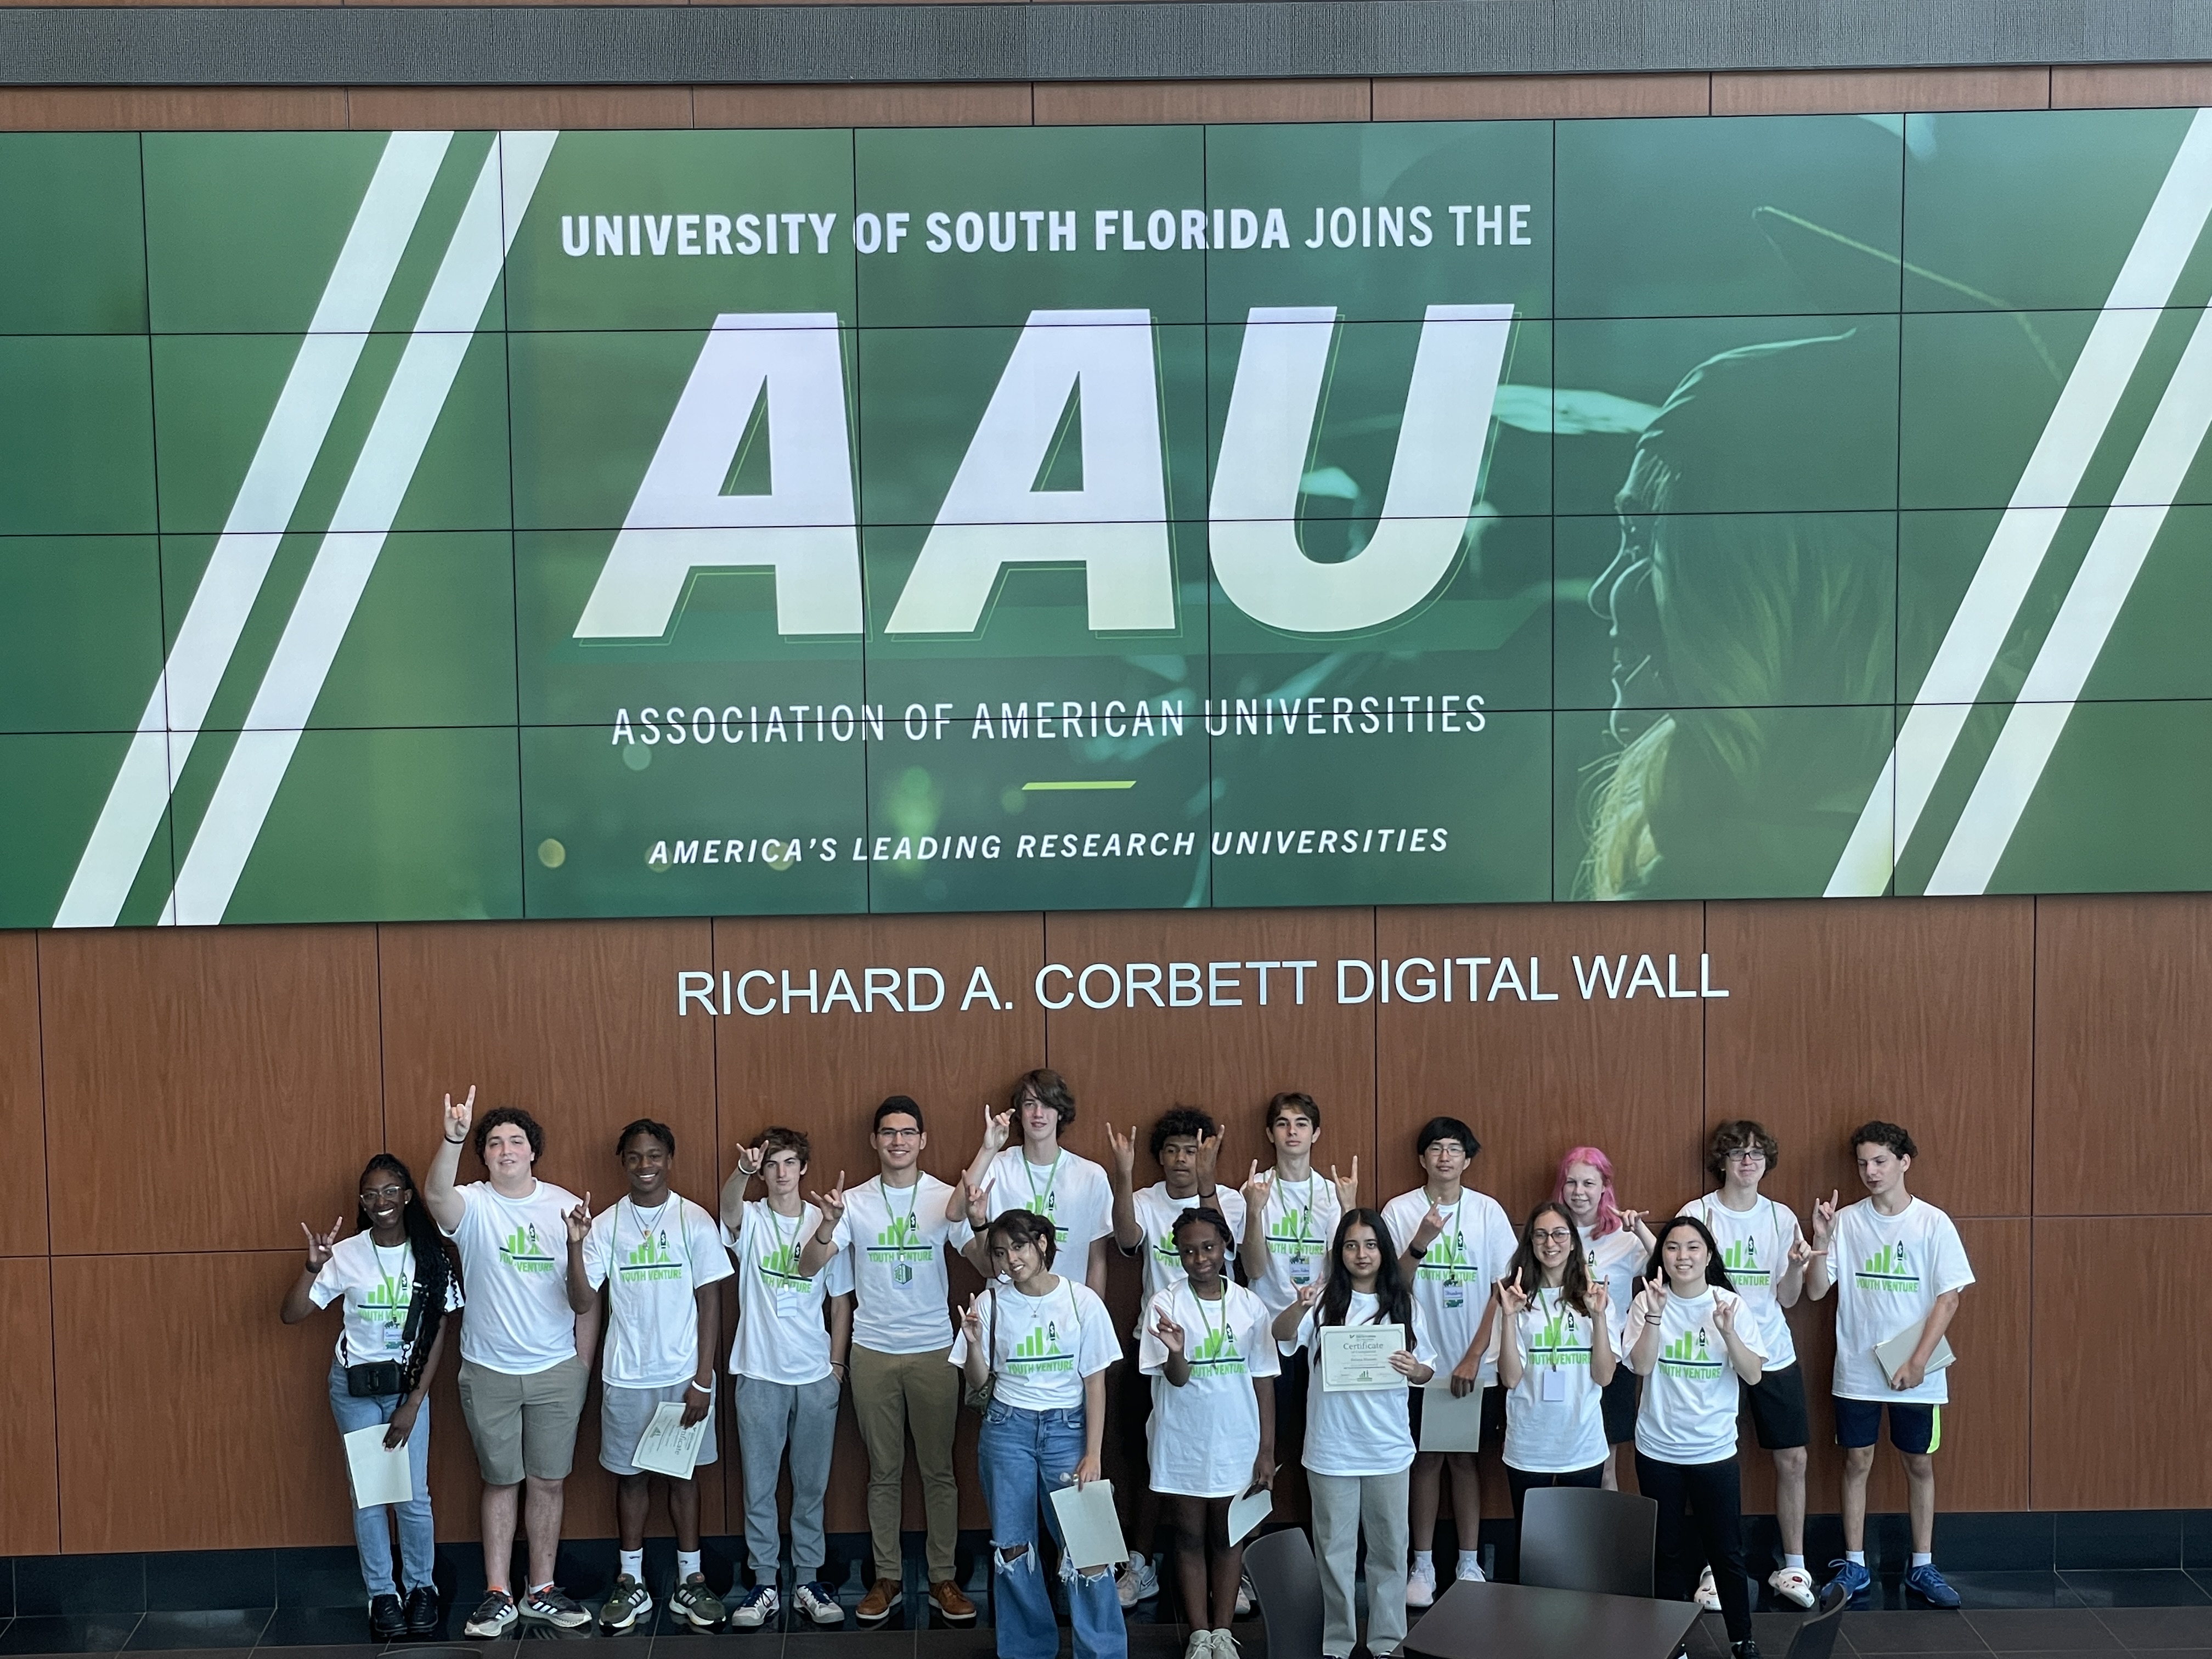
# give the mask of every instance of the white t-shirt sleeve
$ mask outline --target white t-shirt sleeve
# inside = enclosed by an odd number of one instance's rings
[[[1318,1304],[1305,1310],[1291,1337],[1278,1342],[1279,1354],[1284,1357],[1294,1356],[1310,1341],[1316,1328]]]
[[[1240,1286],[1231,1285],[1231,1300],[1248,1313],[1248,1323],[1238,1334],[1239,1346],[1246,1358],[1248,1374],[1254,1377],[1271,1377],[1281,1375],[1280,1352],[1271,1334],[1273,1316],[1259,1296]]]
[[[1493,1266],[1496,1276],[1502,1277],[1509,1268],[1513,1256],[1519,1246],[1519,1237],[1502,1207],[1493,1200],[1488,1205],[1486,1219],[1486,1260]]]
[[[686,1254],[691,1267],[696,1287],[719,1282],[735,1274],[735,1267],[724,1246],[723,1231],[719,1221],[703,1207],[685,1200]],[[587,1241],[586,1262],[587,1277],[592,1273],[590,1247],[591,1241]],[[598,1278],[589,1278],[595,1287],[606,1271],[603,1264]],[[597,1239],[597,1227],[595,1224],[592,1237]]]
[[[1936,1295],[1961,1290],[1977,1282],[1960,1235],[1952,1218],[1943,1213],[1934,1233],[1935,1246],[1931,1283]]]
[[[1171,1288],[1154,1296],[1147,1301],[1140,1316],[1139,1364],[1140,1372],[1148,1376],[1164,1372],[1168,1357],[1165,1343],[1155,1334],[1155,1327],[1163,1317],[1174,1319],[1172,1304],[1176,1298],[1175,1290]]]
[[[1425,1324],[1417,1307],[1413,1310],[1408,1334],[1408,1342],[1416,1362],[1437,1371],[1445,1369],[1425,1328]]]
[[[1735,1309],[1734,1321],[1735,1339],[1764,1365],[1769,1356],[1763,1351],[1768,1345],[1759,1326],[1759,1322],[1742,1297],[1730,1291],[1716,1287],[1714,1292],[1716,1306],[1732,1304]]]
[[[1080,1334],[1075,1355],[1077,1376],[1086,1378],[1106,1370],[1121,1357],[1121,1344],[1112,1328],[1112,1320],[1102,1300],[1086,1285],[1070,1279],[1069,1285],[1079,1309]]]
[[[605,1285],[610,1273],[612,1254],[612,1239],[618,1206],[610,1206],[593,1219],[584,1243],[582,1252],[585,1275],[587,1285],[595,1291]],[[716,1239],[713,1255],[723,1255]]]
[[[353,1285],[353,1278],[346,1266],[346,1255],[334,1250],[333,1255],[320,1268],[310,1286],[309,1299],[317,1309],[323,1309],[341,1299]]]

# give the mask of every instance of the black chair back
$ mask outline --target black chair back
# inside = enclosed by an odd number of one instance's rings
[[[1850,1596],[1848,1590],[1840,1583],[1832,1583],[1822,1588],[1814,1612],[1808,1615],[1795,1633],[1786,1659],[1830,1659],[1837,1644],[1844,1612]]]
[[[1653,1595],[1657,1504],[1646,1496],[1591,1488],[1539,1486],[1526,1494],[1520,1544],[1520,1582],[1527,1585],[1650,1598]]]
[[[1303,1529],[1291,1527],[1252,1539],[1244,1549],[1244,1569],[1253,1582],[1266,1634],[1266,1659],[1320,1659],[1323,1631],[1323,1610],[1319,1572],[1310,1542]]]

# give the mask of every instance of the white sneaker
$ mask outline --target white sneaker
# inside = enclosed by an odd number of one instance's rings
[[[1116,1588],[1118,1602],[1124,1610],[1134,1608],[1139,1602],[1158,1597],[1159,1584],[1154,1566],[1148,1559],[1133,1554],[1120,1577]]]
[[[1191,1632],[1183,1659],[1210,1659],[1214,1652],[1215,1632],[1209,1629],[1196,1629]]]
[[[1695,1601],[1700,1608],[1707,1612],[1721,1611],[1721,1602],[1711,1568],[1707,1567],[1703,1572],[1695,1594]]]
[[[1468,1563],[1455,1570],[1455,1577],[1462,1582],[1486,1582],[1486,1577],[1477,1559]]]
[[[1213,1644],[1212,1652],[1213,1659],[1241,1659],[1240,1647],[1231,1631],[1218,1629],[1212,1632]]]
[[[1254,1589],[1248,1574],[1240,1577],[1235,1605],[1235,1616],[1238,1618],[1249,1617],[1256,1605]]]
[[[1427,1608],[1434,1603],[1436,1592],[1436,1579],[1432,1563],[1428,1565],[1415,1564],[1407,1572],[1405,1601],[1407,1607]]]
[[[1784,1567],[1770,1575],[1767,1583],[1778,1596],[1801,1608],[1809,1609],[1814,1606],[1816,1597],[1814,1582],[1806,1569]]]

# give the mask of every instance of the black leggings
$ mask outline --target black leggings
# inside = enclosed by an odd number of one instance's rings
[[[1705,1464],[1684,1465],[1659,1462],[1638,1450],[1634,1460],[1639,1491],[1657,1502],[1656,1593],[1659,1599],[1692,1600],[1700,1565],[1711,1564],[1730,1643],[1748,1639],[1752,1634],[1749,1593],[1745,1572],[1738,1460],[1734,1456]]]
[[[1513,1558],[1504,1575],[1509,1582],[1518,1582],[1520,1533],[1527,1492],[1540,1487],[1579,1487],[1595,1489],[1601,1487],[1604,1466],[1602,1462],[1581,1470],[1553,1474],[1529,1473],[1505,1465],[1514,1526]]]

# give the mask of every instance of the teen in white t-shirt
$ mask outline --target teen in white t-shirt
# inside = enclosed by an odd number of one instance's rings
[[[1615,1190],[1613,1166],[1602,1149],[1583,1145],[1571,1148],[1562,1157],[1552,1199],[1564,1206],[1582,1237],[1589,1276],[1607,1286],[1611,1310],[1613,1343],[1616,1355],[1626,1355],[1623,1340],[1627,1310],[1655,1243],[1640,1212],[1620,1208]],[[1608,1449],[1601,1482],[1607,1490],[1617,1489],[1616,1448],[1634,1439],[1639,1381],[1632,1366],[1619,1364],[1601,1403]]]
[[[1382,1212],[1401,1249],[1401,1264],[1445,1374],[1434,1386],[1455,1396],[1487,1390],[1497,1382],[1496,1360],[1491,1355],[1495,1303],[1490,1292],[1515,1251],[1515,1234],[1501,1207],[1489,1196],[1465,1187],[1462,1179],[1480,1146],[1469,1126],[1452,1116],[1428,1120],[1416,1135],[1416,1155],[1427,1177],[1424,1186],[1391,1200]],[[1418,1452],[1409,1479],[1413,1559],[1407,1583],[1407,1606],[1425,1608],[1434,1601],[1437,1583],[1431,1553],[1443,1478],[1449,1469],[1455,1516],[1481,1514],[1477,1453]],[[1479,1581],[1482,1576],[1474,1532],[1470,1527],[1461,1536],[1455,1577]],[[1425,1394],[1412,1401],[1413,1432],[1418,1443]]]
[[[554,1583],[562,1484],[572,1466],[575,1433],[588,1385],[593,1328],[570,1308],[562,1263],[568,1214],[579,1203],[574,1194],[536,1179],[532,1170],[544,1149],[544,1132],[526,1110],[502,1106],[474,1121],[474,1087],[461,1103],[445,1097],[441,1143],[423,1183],[422,1200],[441,1229],[458,1247],[471,1304],[461,1331],[459,1393],[483,1481],[480,1524],[487,1582],[487,1595],[464,1624],[465,1634],[483,1639],[505,1636],[520,1619],[573,1629],[589,1623],[591,1615]],[[528,1583],[519,1597],[509,1586],[509,1566],[525,1480],[556,1520],[528,1535]],[[472,1139],[489,1179],[465,1186],[455,1185],[461,1146]]]
[[[993,1219],[983,1237],[992,1281],[969,1302],[949,1357],[971,1389],[992,1389],[978,1442],[978,1465],[989,1510],[994,1551],[994,1606],[998,1652],[1007,1659],[1030,1659],[1052,1653],[1059,1643],[1052,1598],[1036,1558],[1039,1518],[1064,1551],[1065,1539],[1048,1494],[1064,1485],[1083,1486],[1100,1478],[1105,1413],[1105,1372],[1120,1355],[1120,1344],[1103,1303],[1088,1286],[1050,1272],[1056,1248],[1052,1223],[1042,1214],[1016,1209]],[[1127,1651],[1127,1637],[1109,1563],[1069,1562],[1066,1589],[1077,1659],[1117,1659]]]
[[[695,1462],[710,1465],[718,1455],[714,1429],[714,1377],[720,1326],[719,1283],[732,1273],[715,1221],[703,1208],[672,1191],[676,1138],[667,1125],[641,1118],[622,1130],[616,1148],[629,1186],[626,1194],[593,1219],[580,1205],[568,1219],[568,1279],[570,1304],[581,1316],[596,1316],[605,1298],[600,1462],[618,1480],[619,1574],[599,1614],[602,1630],[628,1630],[653,1611],[643,1575],[643,1550],[650,1476],[632,1458],[662,1404],[679,1405],[684,1426],[706,1425]],[[668,1506],[677,1542],[678,1568],[670,1605],[678,1616],[700,1629],[720,1625],[724,1609],[702,1576],[696,1480],[668,1478]]]
[[[825,1224],[822,1205],[802,1200],[799,1188],[811,1154],[809,1138],[799,1131],[772,1126],[750,1147],[741,1147],[720,1200],[724,1240],[738,1261],[739,1316],[730,1361],[744,1484],[745,1532],[754,1583],[730,1610],[731,1621],[739,1628],[757,1628],[779,1611],[780,1529],[778,1486],[788,1447],[795,1607],[815,1623],[842,1624],[844,1610],[821,1574],[827,1555],[822,1516],[853,1316],[848,1255],[836,1255],[810,1275],[801,1254]],[[756,1175],[763,1180],[768,1197],[748,1203],[743,1194]]]
[[[1759,1445],[1771,1456],[1776,1479],[1776,1517],[1784,1559],[1766,1581],[1778,1596],[1804,1609],[1814,1607],[1815,1586],[1802,1555],[1809,1427],[1804,1387],[1785,1310],[1798,1301],[1812,1254],[1793,1211],[1760,1193],[1760,1182],[1778,1161],[1778,1145],[1760,1123],[1748,1120],[1731,1120],[1717,1126],[1709,1139],[1707,1167],[1721,1182],[1717,1190],[1685,1204],[1680,1213],[1696,1215],[1713,1234],[1732,1284],[1757,1322],[1756,1346],[1765,1360],[1759,1384],[1741,1389]]]
[[[870,1137],[880,1164],[878,1176],[848,1192],[841,1185],[820,1200],[829,1228],[809,1236],[800,1269],[811,1273],[837,1253],[844,1258],[855,1290],[850,1379],[854,1410],[869,1461],[868,1511],[875,1575],[854,1613],[863,1626],[880,1625],[902,1601],[902,1532],[907,1442],[910,1431],[925,1509],[927,1595],[938,1617],[955,1625],[972,1623],[977,1611],[957,1583],[956,1555],[959,1499],[952,1454],[960,1394],[957,1377],[944,1363],[952,1341],[946,1249],[962,1251],[973,1237],[965,1210],[970,1194],[924,1173],[919,1161],[928,1143],[920,1104],[908,1096],[893,1094],[875,1108]]]
[[[1402,1328],[1404,1346],[1390,1356],[1391,1369],[1412,1388],[1425,1387],[1437,1373],[1437,1357],[1399,1267],[1399,1249],[1379,1212],[1357,1207],[1345,1212],[1334,1237],[1327,1279],[1307,1287],[1273,1320],[1272,1329],[1285,1353],[1304,1349],[1312,1376],[1304,1453],[1323,1593],[1323,1653],[1329,1659],[1347,1659],[1358,1638],[1354,1620],[1354,1576],[1361,1535],[1365,1533],[1370,1618],[1366,1644],[1375,1653],[1392,1652],[1404,1638],[1407,1474],[1415,1455],[1405,1392],[1398,1389],[1330,1389],[1322,1371],[1323,1331],[1329,1327],[1389,1324]]]
[[[967,1218],[974,1227],[1017,1208],[1053,1219],[1057,1230],[1054,1259],[1102,1296],[1105,1287],[1109,1239],[1114,1232],[1111,1185],[1102,1165],[1062,1148],[1060,1137],[1076,1119],[1075,1100],[1060,1074],[1041,1067],[1024,1074],[1012,1091],[1011,1107],[1002,1114],[986,1108],[983,1139],[965,1175],[966,1198],[957,1193],[947,1202],[948,1218]],[[963,1252],[989,1277],[980,1237]],[[1018,1133],[1018,1145],[1007,1144]]]
[[[1242,1572],[1243,1546],[1229,1542],[1228,1520],[1231,1500],[1270,1486],[1274,1467],[1273,1377],[1280,1367],[1267,1310],[1256,1296],[1225,1276],[1235,1236],[1220,1212],[1206,1207],[1182,1212],[1172,1225],[1183,1274],[1149,1299],[1140,1351],[1140,1370],[1153,1379],[1155,1404],[1148,1431],[1152,1491],[1171,1498],[1176,1534],[1176,1567],[1182,1601],[1198,1630],[1214,1630],[1217,1647],[1231,1627]],[[1233,1641],[1219,1659],[1233,1659]]]
[[[1611,1341],[1610,1299],[1603,1284],[1589,1278],[1577,1232],[1563,1206],[1549,1202],[1537,1206],[1524,1225],[1519,1246],[1496,1291],[1503,1322],[1498,1346],[1498,1371],[1506,1390],[1504,1457],[1516,1530],[1521,1522],[1527,1492],[1540,1486],[1599,1486],[1607,1449],[1601,1413],[1602,1391],[1617,1365]]]
[[[1960,1292],[1975,1280],[1955,1225],[1946,1213],[1912,1197],[1905,1182],[1917,1151],[1911,1136],[1899,1125],[1878,1121],[1862,1126],[1853,1135],[1853,1157],[1869,1197],[1838,1212],[1836,1194],[1814,1207],[1808,1294],[1818,1301],[1833,1284],[1838,1297],[1833,1397],[1838,1442],[1847,1449],[1841,1503],[1845,1552],[1833,1578],[1856,1595],[1872,1582],[1863,1558],[1865,1490],[1886,1407],[1891,1439],[1906,1465],[1912,1544],[1906,1587],[1937,1607],[1955,1607],[1960,1600],[1931,1561],[1936,1495],[1933,1454],[1941,1444],[1942,1407],[1948,1402],[1948,1368],[1929,1369],[1958,1307]],[[1921,1334],[1893,1376],[1886,1376],[1874,1348],[1917,1327]]]
[[[1758,1383],[1763,1362],[1753,1344],[1755,1322],[1729,1285],[1711,1236],[1695,1217],[1677,1216],[1659,1228],[1654,1273],[1632,1304],[1626,1331],[1629,1362],[1644,1380],[1635,1438],[1638,1490],[1658,1504],[1655,1592],[1662,1599],[1692,1600],[1699,1559],[1710,1564],[1730,1643],[1739,1650],[1752,1640],[1749,1591],[1744,1571],[1737,1439],[1738,1382]]]

